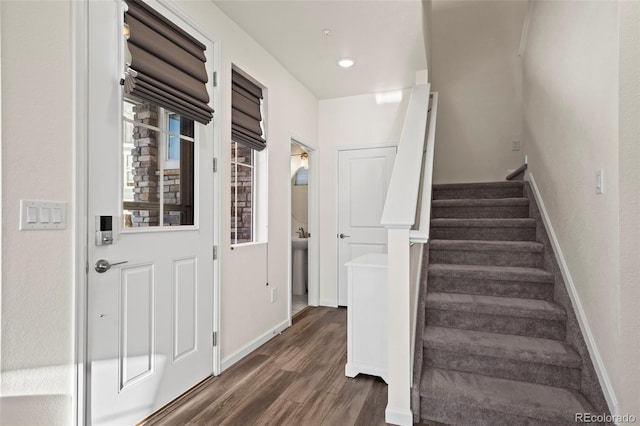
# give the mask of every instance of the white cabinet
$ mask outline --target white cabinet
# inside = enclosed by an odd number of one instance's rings
[[[379,376],[387,383],[387,254],[365,254],[346,263],[347,269],[348,296],[347,327],[347,363],[345,367],[345,376],[354,377],[360,373]]]

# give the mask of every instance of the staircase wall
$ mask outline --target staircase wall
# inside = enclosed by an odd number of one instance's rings
[[[511,140],[520,138],[522,130],[522,77],[521,58],[517,55],[526,7],[526,1],[494,1],[480,0],[466,1],[432,0],[431,52],[429,64],[429,72],[432,90],[440,92],[434,167],[434,183],[453,183],[495,181],[502,180],[509,169],[515,169],[523,162],[523,151],[511,151]]]
[[[618,360],[625,346],[619,335],[621,324],[620,234],[627,231],[620,228],[619,191],[619,79],[619,2],[584,2],[534,2],[526,47],[523,57],[523,146],[529,160],[529,169],[539,189],[584,313],[584,319],[590,329],[612,388],[617,395],[622,389],[619,382],[627,369]],[[597,195],[595,189],[595,170],[604,169],[605,183],[604,193]],[[610,395],[611,402],[616,403],[616,395]]]
[[[598,413],[606,413],[610,412],[586,344],[584,339],[570,298],[551,243],[548,236],[539,208],[529,182],[524,182],[524,196],[530,200],[529,207],[529,217],[536,219],[536,241],[543,244],[545,248],[544,269],[553,274],[555,279],[553,300],[564,308],[567,314],[566,327],[566,340],[578,353],[582,360],[582,372],[580,390],[590,401]]]

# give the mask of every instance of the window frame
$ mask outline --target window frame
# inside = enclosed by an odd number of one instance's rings
[[[257,231],[258,200],[257,193],[258,183],[257,181],[259,153],[252,149],[247,148],[252,154],[251,165],[245,164],[238,161],[237,147],[243,145],[233,140],[231,141],[232,147],[231,152],[235,152],[235,159],[233,155],[230,162],[231,166],[231,179],[230,183],[234,181],[237,183],[237,166],[251,169],[251,214],[252,218],[251,223],[251,240],[238,242],[237,209],[235,216],[231,216],[231,226],[230,231],[234,232],[235,240],[231,239],[231,246],[234,247],[258,243],[256,229]],[[232,208],[235,201],[237,204],[237,191],[238,185],[233,188],[231,203]],[[235,143],[235,150],[232,148]]]
[[[231,237],[231,232],[234,228],[233,217],[230,217],[230,221],[228,231],[232,248],[259,244],[264,244],[268,242],[268,181],[269,177],[268,170],[268,154],[269,150],[268,145],[263,150],[259,151],[249,148],[252,152],[253,158],[252,193],[252,241],[236,243]],[[260,107],[261,119],[260,124],[264,139],[268,141],[268,108],[269,90],[255,79],[232,63],[232,70],[236,72],[262,89],[262,98],[260,101]],[[240,146],[245,146],[241,143],[234,141],[232,135],[230,143],[230,153],[234,143]],[[233,166],[233,160],[230,157],[231,173],[235,173]],[[229,211],[231,215],[231,208],[235,199],[232,197]],[[231,187],[231,179],[228,186]],[[230,173],[230,178],[234,177]],[[237,230],[236,232],[236,240],[237,242]]]
[[[185,140],[193,145],[193,224],[177,225],[169,225],[164,223],[165,203],[163,189],[160,193],[158,202],[150,202],[151,207],[158,204],[160,221],[158,225],[154,226],[128,227],[124,226],[124,211],[131,211],[125,208],[125,203],[130,201],[124,199],[125,185],[125,159],[123,154],[120,158],[121,177],[119,203],[120,218],[119,223],[119,233],[127,234],[186,231],[199,229],[199,193],[198,177],[200,172],[199,163],[199,148],[200,132],[202,128],[201,124],[193,120],[193,137],[169,131],[169,115],[174,114],[179,114],[157,105],[153,105],[158,108],[158,125],[155,126],[137,122],[133,119],[126,116],[124,106],[126,102],[132,103],[145,102],[140,99],[133,99],[121,93],[121,101],[120,106],[121,135],[120,140],[121,150],[124,155],[125,136],[125,127],[128,122],[134,127],[143,127],[158,132],[157,143],[158,147],[157,160],[157,170],[164,179],[164,171],[172,167],[167,167],[168,160],[166,162],[169,136],[176,136],[180,141]],[[178,169],[181,165],[179,160],[177,160]],[[165,182],[161,179],[161,188]]]

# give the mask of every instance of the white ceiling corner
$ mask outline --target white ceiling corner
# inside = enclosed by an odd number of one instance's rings
[[[297,79],[320,99],[326,99],[405,88],[413,85],[415,81],[415,71],[426,69],[423,29],[422,0],[287,0],[283,1],[263,0],[213,0],[215,4],[273,56]],[[336,65],[340,57],[350,57],[356,59],[356,65],[350,69],[342,69]],[[325,37],[322,32],[325,28],[331,31],[330,37]]]

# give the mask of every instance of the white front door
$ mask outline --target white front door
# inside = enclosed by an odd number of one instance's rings
[[[135,101],[124,101],[119,82],[122,72],[119,54],[122,38],[120,1],[89,2],[89,72],[88,175],[88,324],[87,419],[89,424],[135,424],[211,374],[213,370],[213,350],[212,346],[214,266],[213,259],[213,175],[211,164],[213,153],[213,125],[203,126],[159,108]],[[99,245],[96,233],[100,227],[108,228],[110,219],[113,239],[111,245]],[[99,272],[95,265],[102,260],[112,264],[110,269]]]
[[[396,153],[396,147],[377,148],[339,151],[338,160],[338,291],[338,305],[347,306],[347,271],[344,264],[350,260],[367,253],[386,253],[387,233],[380,223]]]

